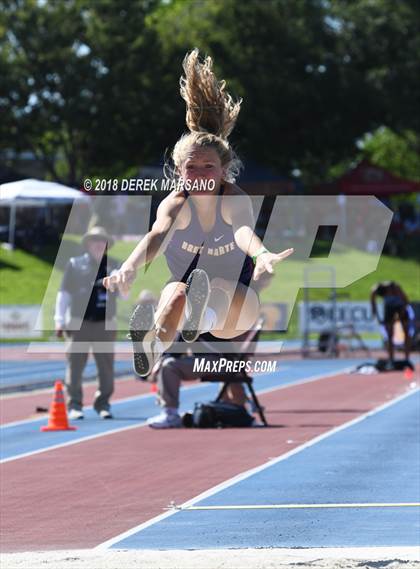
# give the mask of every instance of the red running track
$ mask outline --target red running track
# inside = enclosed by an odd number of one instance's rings
[[[300,385],[291,386],[260,396],[272,428],[265,429],[193,430],[155,431],[142,427],[6,463],[1,466],[2,488],[2,551],[20,551],[81,548],[91,548],[161,513],[171,500],[181,503],[244,471],[262,464],[273,457],[281,455],[315,437],[349,421],[406,392],[410,385],[401,372],[369,376],[343,374]]]
[[[48,409],[52,401],[54,389],[50,388],[34,392],[18,393],[3,395],[0,401],[0,424],[3,425],[7,423],[23,420],[40,418],[46,414],[36,412],[36,408],[41,408]],[[140,395],[150,393],[151,389],[151,384],[129,378],[131,379],[119,379],[115,381],[115,388],[112,400],[117,400]],[[87,406],[92,405],[96,388],[96,383],[90,383],[83,386],[84,398],[84,404]]]

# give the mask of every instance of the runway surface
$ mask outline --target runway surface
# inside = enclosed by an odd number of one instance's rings
[[[158,411],[149,385],[129,379],[117,380],[113,405],[114,421],[102,421],[91,408],[83,421],[73,422],[78,430],[45,434],[38,429],[46,422],[46,414],[35,414],[36,407],[48,406],[52,390],[2,397],[1,407],[2,551],[29,551],[94,548],[145,549],[275,548],[418,546],[419,526],[419,488],[420,472],[418,371],[409,381],[401,371],[367,376],[347,373],[359,362],[352,360],[280,360],[275,373],[255,377],[255,386],[267,414],[269,428],[153,431],[145,425],[146,419]],[[189,410],[196,401],[210,400],[218,388],[214,384],[186,383],[182,393],[182,407]],[[94,385],[85,386],[86,404],[92,399]],[[174,509],[171,504],[182,508],[194,506],[205,509]]]

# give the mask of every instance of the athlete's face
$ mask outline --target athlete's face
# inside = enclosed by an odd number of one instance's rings
[[[192,147],[181,167],[181,177],[186,181],[193,182],[197,180],[211,180],[215,183],[208,184],[210,189],[209,193],[213,192],[218,189],[223,178],[224,172],[219,155],[214,148],[210,148]]]

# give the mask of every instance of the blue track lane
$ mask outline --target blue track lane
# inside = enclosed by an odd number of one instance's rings
[[[15,387],[17,388],[22,386],[36,388],[37,385],[52,384],[57,379],[64,378],[66,369],[66,362],[58,361],[41,361],[23,362],[2,360],[0,368],[0,390]],[[132,373],[132,368],[131,361],[115,361],[115,374],[120,375]],[[84,378],[93,378],[98,374],[95,362],[88,362],[84,372]]]
[[[42,450],[60,444],[81,440],[87,437],[142,423],[149,417],[154,415],[160,411],[155,402],[155,396],[151,394],[132,398],[128,400],[113,403],[112,408],[115,419],[111,421],[102,421],[93,410],[86,410],[84,420],[72,423],[77,427],[77,431],[45,432],[39,432],[39,427],[47,422],[46,418],[32,420],[20,424],[5,426],[0,429],[0,460],[8,459],[22,454]],[[343,370],[356,364],[356,360],[302,361],[279,363],[277,373],[255,376],[254,383],[257,392],[284,385],[289,385],[316,375],[322,375]],[[182,389],[181,404],[181,411],[191,409],[195,402],[209,400],[213,398],[218,389],[218,384],[205,383],[189,388]]]
[[[420,399],[418,391],[408,397],[383,410],[324,439],[296,454],[196,504],[201,505],[292,504],[317,503],[420,502]],[[116,543],[113,547],[121,549],[180,549],[304,547],[352,547],[415,546],[419,544],[420,528],[420,511],[418,507],[402,508],[283,510],[189,511],[179,512]]]

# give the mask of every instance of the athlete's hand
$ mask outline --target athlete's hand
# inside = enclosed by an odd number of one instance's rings
[[[121,295],[126,296],[128,292],[136,277],[136,270],[130,265],[125,265],[123,264],[119,270],[115,271],[109,276],[103,279],[103,286],[111,292],[119,291]]]
[[[272,274],[274,273],[274,266],[289,256],[294,252],[294,248],[289,248],[277,254],[268,251],[259,255],[256,260],[256,264],[254,270],[253,277],[255,281],[259,280],[260,276],[265,272]]]

